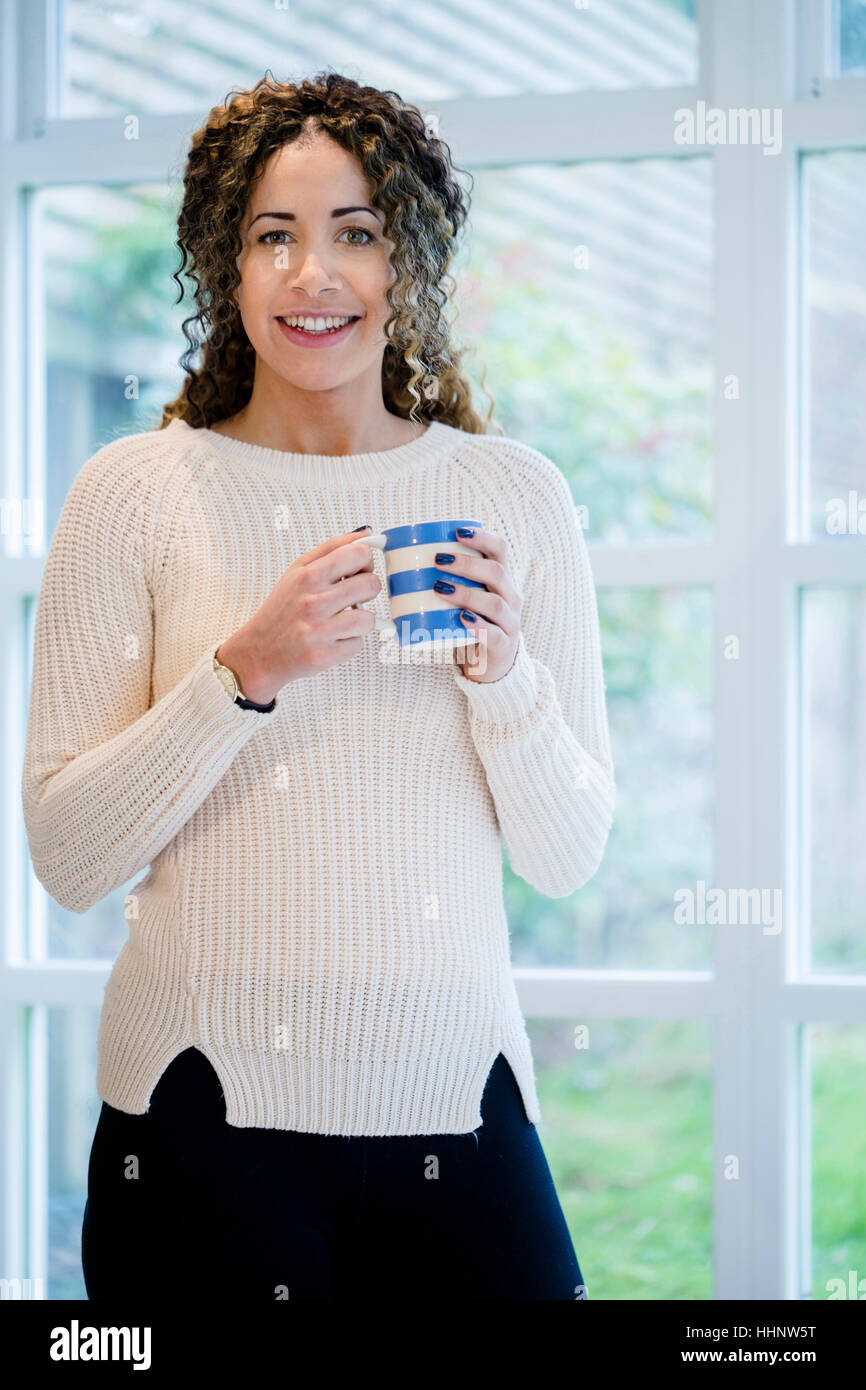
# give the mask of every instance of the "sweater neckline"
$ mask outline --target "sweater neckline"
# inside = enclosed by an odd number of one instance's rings
[[[453,430],[442,421],[431,420],[422,434],[413,440],[383,451],[336,455],[283,451],[235,439],[208,428],[195,428],[176,416],[166,428],[188,432],[213,452],[246,468],[258,468],[300,485],[352,484],[375,482],[399,476],[423,460],[428,461],[448,443]]]

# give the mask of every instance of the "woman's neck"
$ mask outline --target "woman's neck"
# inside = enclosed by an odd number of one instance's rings
[[[257,412],[252,416],[246,406],[233,416],[210,426],[214,432],[239,441],[289,453],[332,455],[358,454],[381,452],[413,441],[426,431],[427,421],[413,422],[394,415],[383,406],[384,414],[373,421],[343,422],[330,421],[321,427],[311,420],[287,422]]]

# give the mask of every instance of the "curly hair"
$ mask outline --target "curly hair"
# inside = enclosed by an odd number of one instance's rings
[[[385,406],[395,415],[418,422],[435,419],[472,433],[488,433],[494,398],[484,419],[473,409],[471,385],[459,368],[466,348],[455,348],[445,310],[456,286],[449,270],[459,232],[468,216],[468,197],[455,177],[449,147],[428,129],[420,111],[393,92],[361,85],[344,75],[323,72],[295,84],[277,83],[269,69],[250,91],[231,92],[225,104],[214,107],[192,138],[184,174],[184,195],[178,221],[179,270],[172,274],[184,299],[183,272],[193,284],[197,312],[182,322],[188,346],[179,360],[187,376],[178,397],[163,407],[161,429],[177,416],[199,429],[233,416],[251,399],[256,353],[247,336],[233,292],[241,279],[236,264],[242,245],[240,230],[251,190],[273,152],[320,129],[358,159],[373,190],[372,205],[384,214],[383,235],[394,243],[392,261],[396,274],[386,292],[390,313],[384,329],[394,328],[383,352],[382,387]],[[192,364],[201,349],[200,366]]]

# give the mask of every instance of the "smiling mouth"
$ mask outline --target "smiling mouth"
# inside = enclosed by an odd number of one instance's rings
[[[277,316],[279,322],[290,328],[313,337],[321,337],[339,332],[350,324],[358,320],[360,316],[308,316],[291,315],[289,316]]]

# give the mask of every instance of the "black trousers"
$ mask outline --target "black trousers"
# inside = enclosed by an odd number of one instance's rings
[[[233,1297],[270,1300],[493,1299],[572,1300],[586,1298],[581,1271],[535,1125],[527,1119],[517,1081],[500,1052],[484,1086],[479,1130],[460,1135],[345,1137],[227,1125],[221,1083],[204,1054],[191,1046],[172,1061],[155,1086],[148,1113],[132,1116],[103,1102],[91,1150],[82,1234],[82,1261],[88,1298],[148,1300]]]

